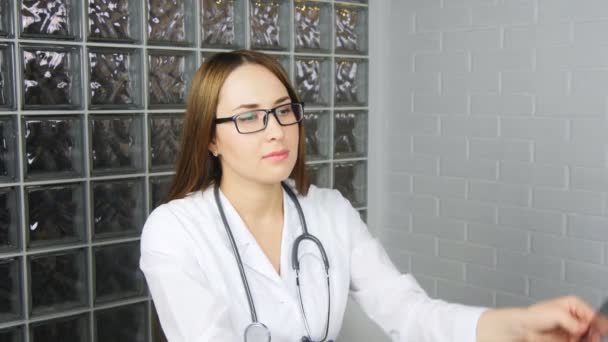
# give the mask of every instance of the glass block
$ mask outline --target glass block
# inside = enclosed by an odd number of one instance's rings
[[[329,75],[331,74],[330,69],[330,58],[318,57],[299,56],[295,58],[295,86],[301,101],[302,101],[308,106],[327,106],[329,102],[330,83]]]
[[[340,191],[344,197],[348,199],[355,208],[365,206],[367,199],[367,163],[364,161],[354,161],[350,162],[340,162],[334,164],[334,188]]]
[[[365,157],[367,153],[367,142],[368,120],[367,112],[363,111],[340,111],[335,113],[334,120],[334,154],[335,158],[348,158]]]
[[[26,179],[57,178],[75,177],[82,174],[83,166],[82,135],[82,121],[80,116],[70,116],[58,117],[40,116],[38,117],[24,117],[22,126],[25,146],[24,167]]]
[[[0,0],[0,37],[8,37],[12,36],[13,29],[12,18],[12,12],[13,14],[12,5],[13,1],[9,0]]]
[[[13,116],[4,116],[0,118],[0,182],[10,182],[15,180],[17,173],[17,160],[16,155],[18,149],[16,135],[16,123]]]
[[[245,26],[242,14],[244,13],[244,0],[199,0],[201,5],[201,31],[202,47],[209,47],[234,49],[245,45],[244,32]]]
[[[23,109],[41,109],[78,108],[81,104],[80,57],[79,47],[27,46],[22,46],[23,74],[23,86],[21,90],[23,99]]]
[[[37,315],[75,308],[82,307],[86,307],[88,303],[88,294],[86,260],[86,254],[84,249],[78,249],[65,252],[28,256],[28,260],[30,308],[32,314]]]
[[[282,50],[288,50],[290,47],[290,26],[289,2],[285,0],[250,0],[250,17],[249,19],[251,47],[259,49]]]
[[[194,41],[194,28],[195,13],[190,9],[194,8],[193,0],[147,0],[147,30],[148,44],[171,45],[191,45]]]
[[[4,329],[0,329],[0,342],[23,342],[25,341],[23,331],[23,326],[18,326],[16,327],[12,327]]]
[[[30,342],[82,342],[89,341],[89,325],[89,314],[81,314],[79,315],[59,318],[41,322],[37,322],[30,325]]]
[[[367,37],[368,27],[368,16],[367,7],[354,6],[337,4],[335,6],[335,51],[338,53],[346,53],[363,54],[367,53],[368,47]]]
[[[329,51],[331,40],[331,9],[330,4],[311,1],[296,1],[294,7],[295,43],[295,47],[296,51],[313,51],[324,52]]]
[[[56,39],[80,39],[80,27],[79,20],[81,12],[80,5],[81,1],[73,0],[19,0],[21,10],[20,13],[20,27],[21,37],[33,38]]]
[[[328,111],[306,111],[304,115],[305,137],[307,160],[325,160],[329,159],[330,153],[330,136],[331,132],[330,128],[331,122],[330,123],[331,117]]]
[[[174,168],[180,145],[180,140],[182,132],[184,119],[182,114],[161,114],[157,115],[151,114],[149,117],[149,139],[150,153],[149,158],[151,170],[170,170]]]
[[[367,210],[365,209],[361,209],[363,210],[359,210],[359,213],[361,217],[361,220],[366,223],[367,223]]]
[[[158,50],[148,50],[148,99],[150,108],[185,108],[187,91],[187,87],[190,83],[191,78],[195,71],[195,57],[192,53],[176,51]]]
[[[166,336],[165,336],[161,326],[160,323],[157,312],[154,305],[152,301],[151,300],[151,305],[152,311],[151,318],[152,342],[166,342],[167,340]]]
[[[314,164],[307,164],[306,167],[309,177],[310,183],[316,185],[317,187],[328,188],[330,187],[330,168],[328,163],[316,163]]]
[[[172,182],[173,176],[159,176],[155,177],[149,177],[150,193],[150,211],[162,204],[166,200],[170,190]]]
[[[91,182],[91,195],[94,238],[96,239],[120,236],[129,236],[138,235],[144,222],[145,213],[144,190],[144,185],[143,178],[137,178],[133,179],[127,179],[104,181],[97,181]]]
[[[27,230],[26,234],[28,247],[35,247],[80,242],[85,240],[86,236],[84,193],[82,183],[74,183],[70,184],[58,184],[39,186],[30,186],[26,188],[26,197],[25,210],[27,214],[26,221]]]
[[[143,274],[139,268],[139,262],[140,254],[139,241],[100,247],[94,248],[94,259],[95,299],[95,303],[99,303],[114,300],[134,297],[145,295],[146,287]]]
[[[9,259],[0,259],[0,322],[6,322],[22,318],[23,314],[22,301],[22,283],[21,258],[11,258]]]
[[[140,1],[132,0],[88,0],[88,41],[108,41],[126,43],[132,43],[140,41],[141,34],[140,21],[141,5]]]
[[[90,116],[91,151],[90,153],[91,163],[91,169],[93,174],[99,174],[135,172],[141,169],[143,162],[143,156],[142,121],[140,115],[121,114],[123,115],[94,115]]]
[[[120,108],[129,108],[140,107],[142,103],[141,98],[142,83],[141,80],[141,57],[140,50],[132,49],[110,49],[97,48],[89,50],[89,83],[90,104],[91,108],[105,109]]]
[[[109,341],[116,342],[145,342],[149,340],[147,325],[148,325],[148,309],[146,301],[134,304],[96,311],[95,314],[95,342],[102,342]]]
[[[0,108],[12,109],[15,105],[13,84],[14,86],[13,77],[13,44],[0,44]]]
[[[0,252],[15,250],[19,249],[20,234],[20,221],[17,190],[13,187],[8,187],[6,188],[0,188]]]
[[[336,58],[335,65],[335,105],[366,106],[367,102],[368,70],[368,60],[360,59]]]

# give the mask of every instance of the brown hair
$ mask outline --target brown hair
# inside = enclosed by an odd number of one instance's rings
[[[249,63],[263,66],[275,75],[287,89],[289,96],[294,103],[299,101],[297,94],[290,82],[287,74],[279,62],[269,55],[249,50],[236,50],[238,51],[216,53],[200,66],[193,78],[188,99],[183,127],[180,150],[176,164],[176,171],[167,200],[182,198],[190,192],[207,189],[212,183],[220,181],[222,173],[221,166],[218,158],[213,156],[207,149],[215,134],[215,125],[214,121],[219,98],[220,91],[226,79],[238,67]],[[299,133],[298,156],[290,176],[295,182],[296,190],[301,194],[307,194],[309,186],[306,170],[305,159],[304,126],[299,122]]]

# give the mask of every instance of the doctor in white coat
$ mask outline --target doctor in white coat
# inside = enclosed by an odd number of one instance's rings
[[[527,307],[495,310],[452,304],[429,298],[412,276],[398,271],[347,200],[337,191],[309,186],[306,181],[303,124],[303,107],[280,64],[263,53],[242,50],[214,55],[200,67],[193,80],[186,111],[182,143],[169,201],[152,211],[143,229],[140,266],[144,273],[164,332],[170,342],[231,341],[332,341],[339,335],[348,295],[359,302],[366,313],[395,341],[462,341],[574,341],[587,332],[594,312],[587,304],[574,297],[561,298]],[[302,234],[306,236],[294,253],[296,241]]]

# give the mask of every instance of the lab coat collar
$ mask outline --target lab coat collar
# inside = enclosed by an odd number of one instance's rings
[[[236,210],[225,196],[220,189],[220,199],[229,225],[239,252],[243,264],[258,273],[277,283],[282,283],[282,277],[278,274]],[[281,251],[281,274],[283,275],[290,266],[290,259],[292,243],[300,226],[299,220],[294,203],[283,188],[284,218]],[[232,249],[227,235],[226,240],[228,248]],[[225,229],[222,224],[221,231],[225,234]]]

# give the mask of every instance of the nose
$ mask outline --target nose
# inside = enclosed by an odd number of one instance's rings
[[[271,113],[269,114],[268,115],[268,120],[266,130],[265,130],[269,139],[282,139],[284,136],[284,127],[280,125],[276,117]]]

